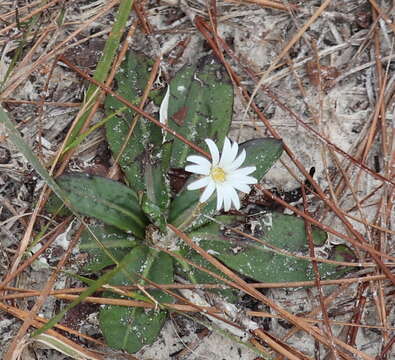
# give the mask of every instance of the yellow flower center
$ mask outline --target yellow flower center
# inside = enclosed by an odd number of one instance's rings
[[[220,182],[221,183],[225,181],[226,175],[223,169],[219,167],[214,167],[216,168],[212,169],[211,174],[212,179],[216,182]]]

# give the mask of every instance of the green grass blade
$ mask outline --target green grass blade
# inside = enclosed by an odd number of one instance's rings
[[[70,303],[60,312],[49,321],[42,327],[34,332],[31,336],[37,336],[43,333],[47,330],[51,328],[55,325],[64,317],[67,312],[80,303],[87,297],[91,295],[104,285],[108,283],[110,279],[122,269],[126,265],[123,261],[119,265],[110,271],[107,272],[94,282],[94,284],[80,294],[75,300]]]
[[[125,105],[119,109],[106,117],[92,126],[85,132],[77,136],[74,141],[73,141],[66,146],[62,153],[63,154],[70,150],[70,149],[75,148],[83,142],[85,138],[91,134],[94,131],[104,125],[110,120],[114,117],[119,115],[128,109]]]
[[[12,121],[8,117],[7,113],[0,107],[0,124],[2,123],[5,127],[8,132],[9,138],[18,149],[25,157],[30,164],[40,176],[44,179],[46,183],[51,189],[65,204],[82,223],[84,223],[82,219],[78,214],[77,210],[73,207],[67,196],[66,192],[60,187],[50,175],[45,167],[41,164],[39,160],[16,129]],[[103,245],[103,250],[109,257],[113,259],[114,263],[118,264],[118,261],[112,257],[112,255]],[[99,246],[101,244],[98,239]],[[87,227],[90,232],[91,230]]]
[[[10,139],[18,149],[25,157],[30,164],[40,176],[44,179],[47,184],[51,189],[68,207],[73,208],[68,200],[66,193],[59,187],[55,181],[50,175],[45,167],[41,164],[39,160],[16,129],[13,123],[9,118],[6,112],[0,107],[0,123],[3,123],[8,132],[9,137]]]
[[[104,47],[103,54],[94,73],[94,79],[103,82],[105,81],[118,50],[121,38],[131,11],[133,0],[121,0],[119,8],[112,29]],[[81,117],[74,128],[68,140],[68,145],[74,141],[87,118],[89,114],[89,110],[87,110]],[[98,89],[96,85],[91,84],[88,88],[86,94],[85,103],[93,103],[98,95]]]

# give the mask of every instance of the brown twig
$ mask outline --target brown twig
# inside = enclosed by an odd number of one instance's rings
[[[70,345],[74,348],[78,348],[81,353],[91,357],[95,359],[105,359],[98,354],[85,349],[83,347],[64,336],[52,329],[49,329],[46,333],[50,335],[55,337],[61,341]],[[0,302],[0,310],[8,313],[22,320],[26,319],[29,315],[29,312],[17,308],[12,306],[6,305]],[[84,334],[62,325],[58,324],[54,326],[59,329],[67,332],[76,336],[82,337],[89,341],[98,345],[103,346],[103,343],[95,339]],[[42,317],[36,316],[32,323],[32,327],[39,328],[48,321]]]
[[[334,337],[331,326],[329,320],[328,312],[325,303],[324,296],[321,284],[321,276],[319,270],[317,261],[311,260],[315,278],[316,287],[318,291],[318,296],[321,308],[321,313],[324,319],[325,331],[330,339],[330,351],[331,357],[336,358],[340,357],[334,345],[333,338]],[[305,227],[309,250],[310,256],[312,259],[315,258],[315,249],[313,237],[312,232],[312,228],[311,223],[305,220]],[[302,191],[304,212],[308,215],[308,207],[305,186],[302,186]]]
[[[385,275],[371,275],[367,276],[328,280],[321,280],[321,286],[327,286],[362,283],[380,280],[386,280]],[[157,286],[152,286],[148,285],[142,286],[145,290],[160,289],[213,289],[224,288],[224,284],[181,284],[176,283],[172,284],[157,284]],[[307,287],[311,287],[315,286],[315,281],[299,281],[295,282],[258,283],[250,283],[251,286],[257,289],[294,288]],[[13,299],[28,297],[39,296],[40,291],[11,287],[8,286],[3,289],[8,292],[14,292],[7,295],[0,296],[0,300]],[[64,288],[66,289],[52,290],[49,295],[81,293],[88,288]],[[138,290],[137,286],[119,286],[118,288],[122,290]],[[108,291],[104,288],[96,290],[99,291]],[[176,255],[172,252],[168,252],[169,255],[174,256]],[[187,259],[180,256],[179,258],[183,261]],[[192,262],[188,263],[193,266],[197,265]],[[199,268],[197,269],[204,269],[203,267]],[[230,289],[232,286],[228,286]]]
[[[299,10],[299,6],[292,4],[287,1],[287,4],[282,4],[281,2],[268,0],[243,0],[245,1],[239,0],[224,0],[227,2],[242,4],[244,3],[244,1],[248,3],[255,4],[259,5],[263,7],[286,11],[294,10],[295,11]]]

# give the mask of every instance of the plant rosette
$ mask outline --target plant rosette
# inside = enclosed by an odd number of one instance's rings
[[[226,233],[227,226],[243,226],[246,233],[251,216],[233,216],[226,213],[233,207],[243,213],[243,205],[237,192],[249,193],[252,185],[258,183],[283,153],[282,141],[271,138],[252,139],[239,145],[227,138],[232,118],[233,106],[233,86],[225,70],[213,57],[204,57],[197,64],[182,68],[170,82],[165,106],[161,106],[161,114],[166,113],[167,125],[190,142],[210,151],[211,159],[193,154],[189,146],[143,118],[130,125],[136,114],[110,95],[105,99],[107,141],[125,176],[125,184],[101,177],[78,174],[61,176],[56,181],[67,195],[67,201],[78,213],[98,219],[103,225],[91,226],[82,235],[80,250],[87,253],[89,260],[84,271],[100,276],[95,281],[79,276],[92,289],[108,284],[104,297],[141,300],[155,304],[155,310],[116,305],[106,305],[101,308],[99,321],[108,346],[133,353],[156,340],[167,317],[168,308],[165,304],[174,302],[173,297],[158,288],[141,290],[142,286],[156,284],[172,284],[177,274],[194,283],[220,283],[217,279],[157,249],[161,247],[177,253],[211,271],[219,272],[198,254],[189,248],[168,229],[168,223],[184,232],[202,248],[239,273],[257,281],[303,281],[313,278],[309,261],[293,257],[293,253],[308,253],[304,220],[292,216],[260,210],[254,217],[255,225],[254,237],[286,251],[288,255],[273,253],[266,245]],[[140,104],[153,62],[144,56],[130,51],[116,76],[117,92],[131,103]],[[171,188],[170,169],[181,169],[194,174],[177,193]],[[318,245],[325,243],[326,233],[318,229],[313,229],[314,243]],[[149,94],[149,99],[159,105],[164,98],[164,91],[156,90]],[[322,267],[322,277],[334,277],[339,273],[335,267]],[[120,286],[138,285],[138,290],[130,292],[113,290]],[[221,294],[231,300],[231,291],[222,290]],[[51,203],[51,211],[56,213],[56,201]]]

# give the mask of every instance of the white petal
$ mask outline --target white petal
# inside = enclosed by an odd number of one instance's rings
[[[192,155],[187,157],[187,161],[189,161],[199,165],[203,167],[207,167],[209,169],[211,168],[211,164],[209,160],[201,156],[196,155]]]
[[[228,162],[228,155],[230,154],[231,148],[231,144],[230,140],[226,137],[225,138],[223,148],[220,161],[219,164],[220,167],[223,167],[223,164]]]
[[[170,92],[170,86],[168,86],[166,92],[166,93],[160,106],[159,113],[159,121],[163,124],[167,124],[168,122],[168,111]]]
[[[232,145],[231,143],[230,150],[227,152],[223,152],[222,155],[220,163],[220,166],[225,169],[228,169],[232,164],[234,162],[238,152],[238,145],[235,141]]]
[[[228,193],[233,203],[235,208],[238,210],[240,209],[240,200],[238,195],[236,191],[233,187],[229,187]]]
[[[225,137],[224,139],[224,143],[222,152],[224,153],[228,153],[226,152],[230,151],[231,145],[231,143],[228,137]]]
[[[257,183],[257,179],[251,176],[229,176],[226,182],[232,184],[233,187],[235,183],[239,184],[255,184]]]
[[[241,182],[241,183],[250,184],[256,184],[258,183],[257,179],[251,176],[244,176]]]
[[[234,161],[238,153],[239,148],[237,142],[233,142],[231,150],[232,158],[232,162]]]
[[[217,211],[221,210],[223,203],[224,196],[223,185],[218,185],[218,183],[216,187],[217,193]]]
[[[199,165],[190,165],[185,167],[185,170],[192,173],[203,175],[209,175],[210,171],[210,168],[203,167]]]
[[[207,176],[207,177],[202,178],[191,183],[187,186],[187,189],[190,190],[194,190],[199,189],[208,185],[210,181],[210,177]]]
[[[246,152],[245,149],[243,149],[236,159],[227,167],[226,168],[225,170],[229,172],[233,171],[237,169],[242,165],[245,160],[246,156]]]
[[[231,207],[231,195],[226,187],[224,190],[224,211],[229,211]]]
[[[205,141],[209,149],[212,159],[212,166],[216,166],[218,164],[220,156],[219,155],[219,151],[217,145],[210,139],[206,139]]]
[[[236,182],[234,183],[230,183],[230,185],[234,187],[236,189],[240,191],[248,194],[251,190],[250,186],[244,183],[240,183]]]
[[[213,193],[215,190],[215,185],[214,181],[210,181],[205,189],[202,194],[199,201],[202,203],[207,201]]]
[[[236,170],[232,171],[233,172],[229,175],[239,176],[243,176],[248,175],[252,173],[256,170],[256,167],[254,166],[250,166],[248,167],[240,168]]]

